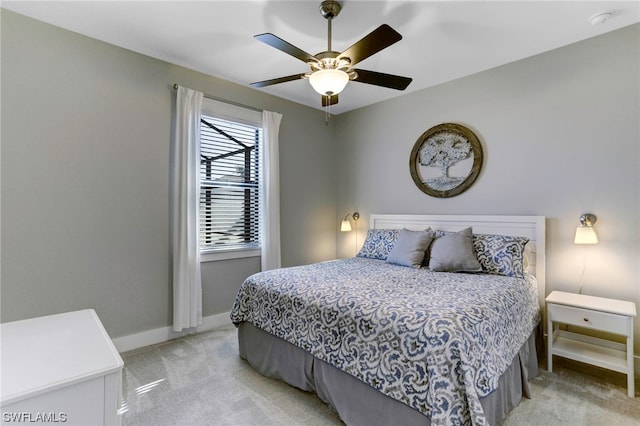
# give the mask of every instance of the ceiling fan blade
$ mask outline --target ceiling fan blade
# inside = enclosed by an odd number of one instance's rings
[[[303,72],[300,74],[292,75],[273,79],[257,82],[251,83],[250,86],[258,88],[276,84],[302,79],[306,76]]]
[[[269,33],[262,34],[256,35],[253,37],[262,42],[294,57],[306,63],[310,62],[320,62],[317,58],[313,56],[293,45],[278,37],[273,34]]]
[[[355,81],[399,90],[404,90],[412,82],[412,78],[382,73],[359,69],[352,69],[357,73],[357,77],[352,80]]]
[[[351,62],[350,65],[352,66],[361,61],[395,43],[401,40],[402,36],[387,24],[383,24],[350,47],[338,55],[337,59],[349,58]]]
[[[333,105],[338,103],[338,95],[336,94],[337,95],[327,96],[321,96],[322,100],[322,106],[325,107],[330,106],[328,105]]]

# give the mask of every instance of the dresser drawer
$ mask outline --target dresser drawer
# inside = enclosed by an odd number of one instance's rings
[[[548,314],[551,321],[580,326],[618,334],[627,336],[629,333],[629,317],[625,316],[562,305],[552,304],[548,304]]]

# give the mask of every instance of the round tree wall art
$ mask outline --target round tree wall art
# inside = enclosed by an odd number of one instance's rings
[[[413,179],[418,188],[427,194],[435,197],[444,198],[455,196],[463,192],[471,186],[478,176],[482,166],[483,154],[480,142],[476,135],[469,129],[461,125],[453,123],[443,123],[429,129],[420,136],[413,147],[410,158],[410,172]]]

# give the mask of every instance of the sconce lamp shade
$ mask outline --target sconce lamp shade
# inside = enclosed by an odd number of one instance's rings
[[[597,220],[596,216],[592,214],[583,214],[580,218],[580,225],[577,227],[574,240],[574,244],[598,244],[598,237],[593,226]]]
[[[598,244],[598,237],[593,227],[591,226],[585,226],[579,225],[576,230],[574,242],[576,244]]]
[[[334,69],[324,69],[313,72],[309,77],[309,82],[315,91],[324,96],[330,96],[339,94],[345,87],[349,80],[349,76],[345,71]]]

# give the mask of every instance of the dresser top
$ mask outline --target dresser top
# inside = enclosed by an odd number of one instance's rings
[[[120,370],[124,364],[121,358],[94,310],[84,310],[0,324],[1,364],[0,402],[7,404],[58,388]]]
[[[552,291],[546,298],[547,303],[551,303],[576,307],[605,312],[634,317],[636,316],[636,305],[632,302],[573,293],[558,291]]]

